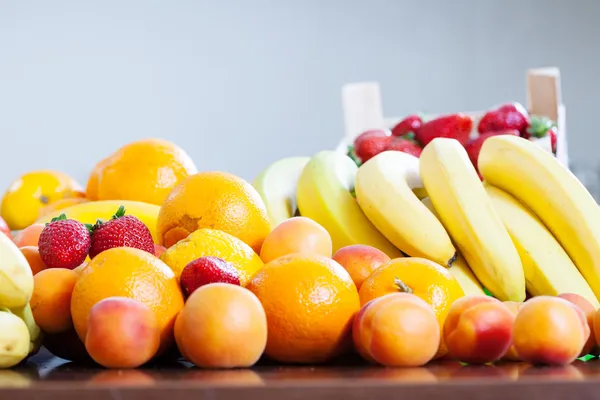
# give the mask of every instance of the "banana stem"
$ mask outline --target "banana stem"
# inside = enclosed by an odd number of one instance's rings
[[[412,294],[413,292],[413,290],[401,280],[397,277],[395,277],[394,282],[395,284],[398,288],[400,292],[402,292]]]

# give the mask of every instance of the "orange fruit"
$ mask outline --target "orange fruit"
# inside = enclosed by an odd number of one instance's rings
[[[1,205],[1,214],[11,230],[20,230],[25,228],[32,224],[39,218],[42,208],[55,202],[66,198],[79,197],[84,197],[83,188],[71,177],[61,172],[46,170],[33,171],[23,175],[12,183],[5,193]]]
[[[377,269],[363,282],[359,291],[360,300],[363,305],[374,299],[390,293],[407,292],[416,295],[432,306],[438,320],[441,329],[443,329],[444,323],[453,302],[459,298],[463,297],[464,293],[459,283],[447,269],[432,261],[416,257],[405,257],[394,259]],[[445,345],[442,344],[438,357],[446,352]]]
[[[157,222],[157,228],[159,239],[164,246],[168,248],[183,239],[196,230],[202,228],[220,229],[240,239],[249,245],[256,253],[260,253],[262,244],[271,228],[264,202],[252,185],[237,176],[223,172],[205,172],[193,175],[186,179],[173,189],[165,201],[160,210]]]
[[[280,257],[267,264],[255,274],[246,287],[258,297],[266,311],[268,331],[266,355],[280,362],[309,363],[326,361],[346,350],[351,344],[351,324],[360,307],[360,302],[356,287],[347,271],[340,265],[331,259],[320,255],[296,253]]]
[[[98,200],[98,194],[99,182],[100,176],[103,170],[104,166],[108,164],[110,160],[110,156],[105,158],[96,164],[93,169],[88,179],[85,191],[86,192],[86,196],[89,200],[94,201]]]
[[[241,285],[245,286],[253,275],[264,265],[259,256],[245,243],[233,236],[222,231],[211,229],[201,229],[196,231],[183,240],[166,250],[161,256],[161,260],[171,268],[175,274],[177,280],[179,281],[182,272],[189,262],[201,257],[210,256],[218,257],[228,262],[237,269]]]
[[[40,211],[39,216],[41,218],[57,211],[59,211],[74,205],[90,201],[86,198],[80,197],[75,197],[73,198],[68,198],[59,200],[48,205],[43,207]]]
[[[88,318],[92,307],[101,300],[114,296],[125,297],[140,301],[150,308],[155,313],[161,333],[161,350],[165,350],[173,342],[173,328],[176,316],[183,307],[184,301],[178,282],[172,270],[159,259],[145,251],[133,248],[119,247],[107,250],[94,257],[81,272],[72,294],[71,303],[71,312],[74,326],[80,338],[85,341]]]
[[[196,167],[189,155],[182,149],[169,141],[158,139],[146,139],[130,143],[122,147],[113,154],[99,163],[93,170],[88,183],[87,190],[92,198],[97,197],[98,200],[128,200],[141,201],[157,205],[161,205],[169,193],[177,184],[190,175],[196,173]]]

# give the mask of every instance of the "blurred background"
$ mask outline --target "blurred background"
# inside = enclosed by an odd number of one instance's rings
[[[525,101],[525,72],[530,67],[559,66],[562,76],[563,99],[567,109],[569,156],[577,173],[594,183],[599,137],[595,131],[600,80],[594,76],[600,65],[597,41],[600,36],[600,0],[453,0],[362,0],[265,0],[163,1],[135,0],[83,2],[72,0],[0,0],[0,136],[2,140],[0,186],[5,189],[13,178],[28,170],[46,168],[66,171],[84,184],[94,164],[123,144],[139,138],[160,137],[174,141],[189,152],[200,170],[225,170],[250,179],[271,162],[291,155],[311,155],[322,149],[334,149],[344,134],[341,101],[342,84],[358,81],[378,81],[381,85],[385,116],[397,116],[418,111],[437,112],[478,110],[509,100]]]

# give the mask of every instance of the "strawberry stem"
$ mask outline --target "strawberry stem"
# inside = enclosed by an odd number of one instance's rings
[[[122,204],[118,209],[116,213],[112,216],[112,219],[117,219],[124,216],[125,214],[125,208]]]
[[[55,222],[62,220],[66,220],[67,218],[65,214],[63,213],[56,217],[52,218],[50,222],[50,223]]]
[[[413,290],[401,280],[397,277],[395,277],[394,282],[395,284],[398,288],[400,292],[412,294],[413,292]]]

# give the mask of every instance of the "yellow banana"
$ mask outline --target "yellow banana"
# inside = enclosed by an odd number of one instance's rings
[[[476,277],[462,255],[457,251],[456,259],[449,268],[449,272],[454,276],[461,286],[466,296],[475,295],[486,295],[481,284]],[[429,197],[425,197],[420,201],[439,219],[439,217]]]
[[[253,182],[253,185],[258,192],[265,203],[272,228],[276,227],[281,222],[294,216],[296,209],[296,189],[298,180],[303,169],[310,159],[309,157],[291,157],[279,160],[270,165],[257,176]]]
[[[42,342],[42,335],[41,331],[39,327],[36,323],[33,316],[31,308],[29,303],[24,307],[16,309],[11,309],[10,312],[22,319],[25,323],[27,327],[29,332],[30,342],[30,355],[37,353],[41,346]]]
[[[24,321],[7,310],[2,310],[0,313],[0,368],[10,368],[16,365],[22,361],[28,356],[30,348],[30,339],[28,329]]]
[[[124,205],[126,214],[133,215],[140,219],[149,228],[155,242],[158,243],[158,237],[156,233],[157,219],[160,208],[160,206],[138,201],[116,200],[104,200],[100,201],[95,201],[84,203],[74,205],[47,215],[36,222],[41,223],[45,223],[50,222],[52,218],[56,217],[63,213],[70,219],[74,219],[87,224],[94,224],[98,219],[107,220],[113,216],[121,205]]]
[[[525,301],[525,278],[519,255],[507,231],[495,210],[463,146],[457,140],[445,138],[436,138],[425,147],[420,158],[420,172],[425,187],[443,225],[478,279],[494,296],[503,301]]]
[[[330,234],[332,238],[334,252],[345,246],[355,244],[363,244],[372,246],[379,249],[392,258],[402,257],[402,253],[387,240],[371,223],[364,214],[351,192],[354,188],[357,166],[350,158],[343,154],[332,151],[321,151],[310,160],[302,171],[297,188],[297,201],[301,215],[312,219],[323,226]]]
[[[13,241],[4,234],[0,234],[0,307],[5,308],[17,308],[24,307],[28,304],[33,292],[33,274],[25,257]]]
[[[596,298],[600,298],[600,208],[594,199],[580,181],[554,157],[535,144],[523,138],[502,135],[485,140],[480,153],[478,164],[480,172],[487,182],[509,193],[531,209],[552,233],[577,267],[594,292]]]
[[[564,250],[540,220],[529,210],[511,195],[504,191],[489,184],[484,184],[485,188],[498,214],[506,227],[521,258],[524,270],[527,292],[534,296],[543,295],[557,295],[563,293],[576,293],[590,301],[596,308],[600,307],[599,303],[590,287]]]
[[[456,251],[446,230],[432,212],[425,207],[414,193],[412,188],[423,187],[419,173],[419,159],[412,155],[397,151],[387,151],[381,153],[369,160],[360,167],[356,175],[356,194],[359,205],[372,224],[393,244],[403,252],[411,256],[425,258],[445,266],[450,266],[456,257]]]

